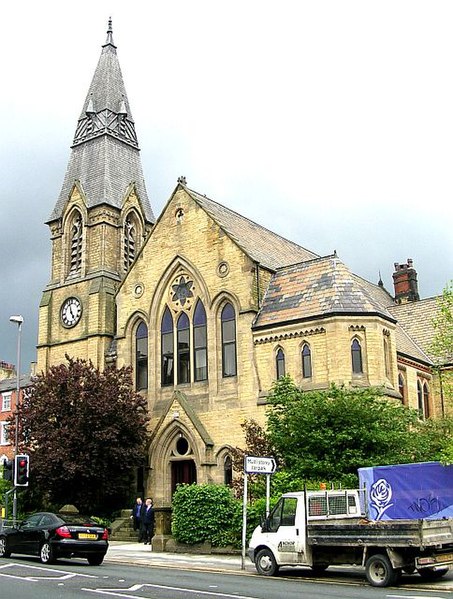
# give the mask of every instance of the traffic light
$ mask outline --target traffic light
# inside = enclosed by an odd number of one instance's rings
[[[5,459],[3,463],[3,479],[8,481],[12,481],[13,479],[13,464],[12,460]]]
[[[15,456],[14,481],[14,485],[23,487],[28,486],[29,472],[29,456],[24,454]]]

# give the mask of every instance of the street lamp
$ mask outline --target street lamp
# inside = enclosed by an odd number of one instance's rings
[[[19,446],[18,428],[19,424],[18,417],[18,411],[20,392],[20,380],[21,358],[21,330],[24,319],[21,315],[12,315],[9,320],[18,325],[17,350],[16,380],[16,391],[15,414],[15,438],[14,459],[18,452]],[[17,515],[17,494],[16,487],[14,487],[13,504],[13,520],[16,521]]]

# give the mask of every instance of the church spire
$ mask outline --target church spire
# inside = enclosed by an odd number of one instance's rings
[[[108,23],[107,38],[105,43],[103,47],[109,46],[109,45],[116,49],[116,47],[113,41],[112,19],[110,16]]]
[[[87,208],[104,203],[121,209],[125,193],[131,184],[135,185],[147,221],[153,223],[155,219],[148,198],[144,181],[135,126],[117,55],[117,48],[113,41],[112,18],[108,22],[107,37],[80,114],[73,141],[72,152],[60,195],[50,220],[61,217],[63,209],[76,181],[80,182],[86,198]]]

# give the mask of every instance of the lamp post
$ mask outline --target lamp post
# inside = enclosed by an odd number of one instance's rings
[[[21,331],[24,318],[20,315],[12,315],[9,320],[18,325],[17,350],[16,380],[16,391],[15,414],[15,435],[14,458],[14,463],[16,462],[15,458],[18,453],[19,445],[19,423],[18,410],[20,394],[20,380],[21,358]],[[15,486],[14,488],[13,503],[13,520],[16,521],[17,515],[17,491]]]

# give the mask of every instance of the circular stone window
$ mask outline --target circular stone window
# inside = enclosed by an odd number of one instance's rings
[[[224,261],[220,262],[217,268],[217,272],[218,276],[222,277],[222,278],[228,275],[229,271],[229,266],[228,262]]]
[[[141,284],[137,284],[134,288],[134,296],[137,298],[142,296],[144,291],[144,286]]]
[[[181,437],[177,440],[176,445],[176,450],[179,455],[185,455],[187,454],[189,450],[189,446],[188,441],[183,437]]]

